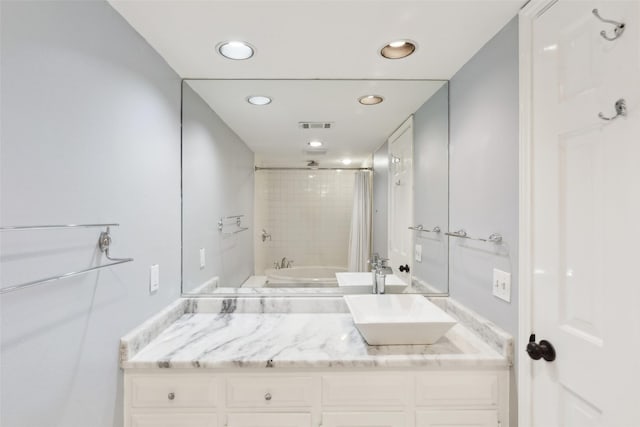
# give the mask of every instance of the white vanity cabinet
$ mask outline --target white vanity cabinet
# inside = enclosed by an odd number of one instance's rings
[[[508,367],[503,368],[458,370],[430,369],[393,370],[383,369],[272,369],[126,369],[124,385],[125,411],[125,427],[383,427],[432,427],[436,426],[481,427],[508,427]]]

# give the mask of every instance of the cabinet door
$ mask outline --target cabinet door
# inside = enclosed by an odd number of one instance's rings
[[[324,412],[322,418],[322,427],[406,427],[406,415],[402,412],[348,412],[342,413],[338,412],[328,413]]]
[[[133,414],[131,417],[130,427],[218,427],[216,414],[165,414]]]
[[[311,415],[308,413],[228,413],[227,427],[311,427]]]
[[[416,427],[498,427],[497,411],[491,410],[430,410],[428,411],[420,411],[416,412]]]

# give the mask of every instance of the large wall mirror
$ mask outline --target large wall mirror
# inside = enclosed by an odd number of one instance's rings
[[[389,260],[394,275],[387,280],[387,292],[448,294],[448,231],[449,157],[448,82],[428,80],[305,80],[195,79],[182,81],[182,294],[187,295],[318,295],[371,292],[368,260],[374,252]]]

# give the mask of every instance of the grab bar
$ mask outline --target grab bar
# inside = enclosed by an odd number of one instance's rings
[[[6,287],[0,289],[0,295],[21,289],[35,286],[87,273],[116,265],[133,261],[133,258],[115,258],[110,256],[109,250],[112,240],[110,234],[110,226],[120,226],[114,222],[107,224],[80,224],[58,225],[32,226],[18,226],[0,227],[0,231],[35,230],[75,228],[106,227],[106,231],[100,233],[98,241],[98,247],[108,260],[114,261],[112,263],[96,266],[82,270],[58,275]]]

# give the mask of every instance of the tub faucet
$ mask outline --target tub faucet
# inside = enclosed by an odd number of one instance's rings
[[[280,264],[280,268],[286,268],[288,267],[287,262],[287,261],[286,257],[283,257]]]

